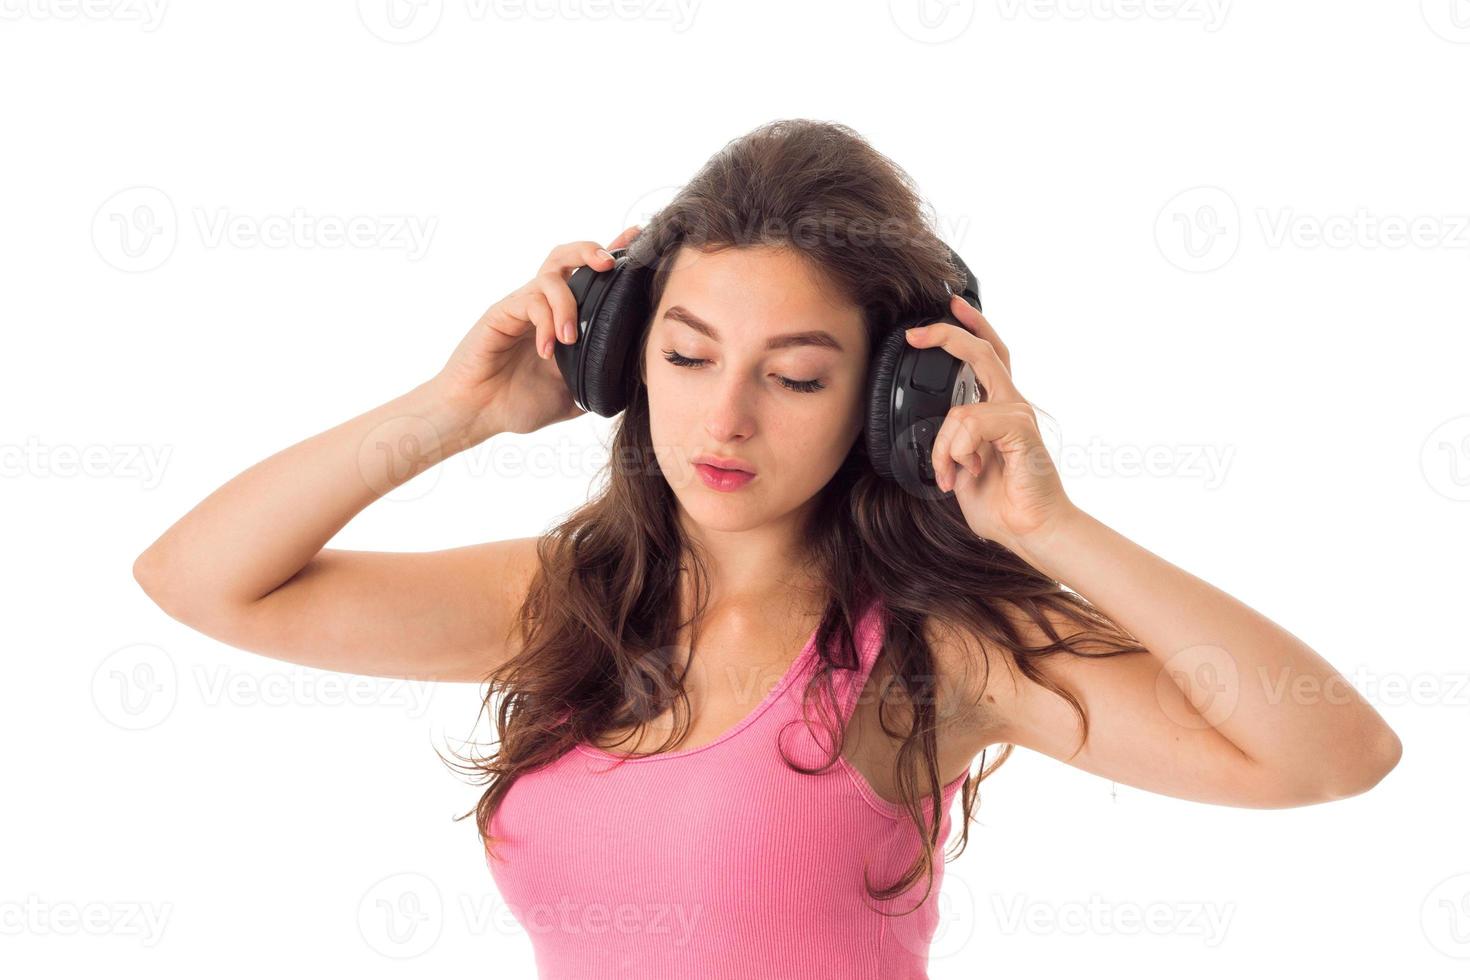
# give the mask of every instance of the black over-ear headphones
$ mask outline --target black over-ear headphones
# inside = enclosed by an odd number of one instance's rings
[[[986,397],[970,366],[939,347],[915,348],[906,341],[904,329],[939,322],[957,323],[947,309],[885,331],[872,355],[869,370],[865,445],[877,474],[914,491],[937,490],[931,459],[934,439],[949,409],[957,404],[982,401]],[[634,347],[649,319],[651,267],[632,262],[625,247],[613,251],[615,266],[602,272],[583,265],[575,270],[567,283],[578,305],[578,333],[572,345],[555,341],[554,359],[578,408],[609,418],[626,408],[640,373]],[[949,249],[952,262],[966,280],[960,294],[977,309],[981,309],[978,281],[958,254]]]

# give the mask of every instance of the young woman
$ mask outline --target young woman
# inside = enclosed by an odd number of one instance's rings
[[[959,295],[962,282],[906,174],[843,125],[783,119],[726,145],[648,225],[613,239],[652,271],[628,408],[619,416],[607,477],[591,502],[544,535],[413,555],[324,549],[348,519],[416,472],[503,432],[527,433],[579,414],[552,354],[577,340],[578,309],[567,280],[579,266],[607,272],[615,260],[591,240],[556,246],[530,281],[488,309],[436,376],[398,398],[265,459],[208,496],[137,559],[135,577],[167,613],[231,645],[302,664],[369,675],[483,682],[499,735],[493,754],[467,767],[489,783],[475,812],[492,874],[532,938],[543,977],[924,977],[954,793],[963,787],[962,852],[979,784],[1019,744],[1118,782],[1177,797],[1244,807],[1292,807],[1364,792],[1397,763],[1399,739],[1361,697],[1275,699],[1282,678],[1352,689],[1319,655],[1265,617],[1120,535],[1067,499],[995,328]],[[950,408],[931,455],[942,495],[921,496],[874,473],[863,439],[870,357],[885,332],[939,312],[955,320],[908,333],[908,345],[941,348],[972,367],[987,399]],[[982,752],[1003,746],[987,769]]]

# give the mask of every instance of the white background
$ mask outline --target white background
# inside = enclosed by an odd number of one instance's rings
[[[0,0],[0,222],[4,655],[0,970],[12,976],[352,975],[533,977],[530,943],[501,907],[470,820],[453,822],[479,795],[434,756],[471,734],[479,698],[475,685],[420,686],[305,670],[220,644],[167,618],[131,580],[133,557],[207,493],[263,457],[406,391],[431,375],[485,307],[529,278],[555,243],[611,236],[646,217],[723,144],[770,118],[804,116],[847,122],[915,176],[945,236],[974,268],[1022,392],[1057,421],[1053,448],[1072,499],[1107,524],[1260,610],[1314,647],[1370,697],[1405,742],[1402,763],[1369,795],[1295,810],[1250,811],[1161,798],[1022,751],[985,785],[969,851],[948,867],[932,977],[1108,975],[1223,978],[1250,972],[1461,977],[1470,963],[1470,793],[1463,774],[1470,708],[1464,623],[1470,515],[1470,195],[1466,194],[1470,5],[1117,0],[839,3],[409,4],[234,4]],[[424,474],[356,517],[333,546],[415,551],[538,533],[586,497],[608,421],[586,416],[529,436],[503,436]],[[330,226],[355,219],[361,238],[335,245]]]

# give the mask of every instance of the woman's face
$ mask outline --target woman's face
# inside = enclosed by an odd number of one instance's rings
[[[643,361],[655,457],[684,510],[695,523],[712,530],[743,531],[787,516],[809,501],[835,473],[864,426],[868,344],[861,311],[823,285],[796,251],[775,247],[741,247],[706,253],[686,245],[677,256],[649,330]],[[730,490],[711,486],[696,465],[702,453],[739,460],[755,472],[755,476]]]

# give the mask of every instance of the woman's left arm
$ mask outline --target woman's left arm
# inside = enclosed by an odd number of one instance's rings
[[[1271,788],[1277,806],[1338,799],[1367,791],[1395,766],[1401,754],[1400,740],[1383,719],[1331,665],[1298,638],[1232,596],[1167,561],[1075,507],[1062,512],[1056,522],[1010,545],[1030,564],[1084,596],[1137,638],[1159,664],[1154,670],[1129,674],[1149,687],[1148,698],[1104,690],[1109,681],[1100,678],[1090,694],[1103,711],[1135,701],[1144,709],[1114,720],[1113,744],[1124,746],[1151,739],[1204,746],[1208,743],[1184,733],[1208,725],[1236,748],[1256,770],[1258,789]],[[1213,771],[1207,758],[1180,759],[1181,764],[1196,766],[1195,778]],[[1086,665],[1073,663],[1069,680],[1085,686],[1090,675]],[[1157,688],[1167,677],[1193,710],[1183,709],[1170,689]]]
[[[1043,660],[1047,674],[1075,691],[1088,709],[1098,743],[1081,751],[1080,768],[1176,796],[1249,806],[1292,806],[1350,796],[1372,787],[1398,762],[1402,745],[1393,730],[1332,666],[1292,634],[1229,595],[1140,546],[1072,504],[1041,440],[1033,410],[1011,382],[1008,351],[983,315],[956,296],[951,308],[963,328],[943,323],[909,332],[912,346],[939,346],[970,363],[987,394],[986,402],[952,407],[936,437],[932,461],[942,489],[952,490],[974,533],[997,542],[1089,600],[1149,650],[1145,663],[1134,655],[1094,658],[1066,655],[1059,661]],[[1062,701],[1030,681],[993,704],[1005,738],[1069,760]]]

